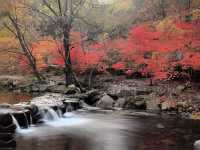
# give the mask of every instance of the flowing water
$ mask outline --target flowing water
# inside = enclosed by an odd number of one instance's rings
[[[196,121],[188,120],[183,120],[172,118],[164,119],[160,117],[140,117],[128,116],[110,113],[96,113],[79,112],[75,113],[66,113],[63,118],[57,119],[53,121],[46,121],[45,124],[34,127],[32,127],[25,132],[17,133],[17,146],[16,150],[193,150],[193,144],[196,140],[200,139],[200,122]]]
[[[13,116],[13,120],[17,127],[17,135],[16,133],[17,146],[16,150],[192,150],[195,141],[200,139],[200,121],[184,120],[173,118],[164,118],[157,116],[148,116],[148,117],[124,115],[109,112],[105,113],[83,112],[80,111],[75,113],[69,112],[73,109],[69,106],[67,109],[67,113],[62,116],[60,110],[55,111],[50,108],[41,108],[41,109],[45,123],[37,126],[31,125],[29,129],[21,129],[15,118]],[[5,97],[6,93],[0,93],[0,103],[7,102],[12,104],[31,99],[30,97],[23,94],[18,97],[14,93],[10,93]],[[21,96],[26,97],[25,99],[21,99]]]

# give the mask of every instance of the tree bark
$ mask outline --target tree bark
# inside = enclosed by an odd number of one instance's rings
[[[70,48],[70,44],[69,40],[70,32],[69,25],[66,25],[63,30],[64,37],[63,38],[63,42],[65,57],[65,65],[64,69],[65,79],[66,86],[67,86],[74,83],[73,74],[73,72],[71,64]]]

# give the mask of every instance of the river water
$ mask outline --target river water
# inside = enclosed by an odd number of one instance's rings
[[[114,113],[99,113],[77,112],[77,113],[68,115],[66,117],[53,122],[47,122],[46,124],[33,127],[32,126],[29,130],[25,130],[17,134],[17,146],[16,150],[193,150],[193,144],[196,140],[200,139],[200,122],[196,121],[188,120],[182,120],[175,118],[163,118],[159,116],[153,116],[149,117],[139,116],[121,115]]]

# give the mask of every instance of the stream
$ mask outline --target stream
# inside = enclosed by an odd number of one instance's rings
[[[66,117],[52,122],[48,122],[43,125],[32,127],[30,129],[21,131],[17,135],[17,146],[16,150],[193,150],[193,144],[196,140],[200,139],[200,122],[196,121],[188,120],[182,120],[175,118],[167,118],[169,119],[158,117],[138,117],[115,114],[116,113],[97,113],[79,112],[74,113],[69,113]]]
[[[21,129],[17,130],[16,137],[17,146],[15,150],[192,150],[195,141],[200,139],[200,121],[179,119],[174,117],[163,117],[159,115],[150,115],[150,116],[123,114],[116,112],[109,111],[107,112],[91,112],[83,110],[80,110],[72,113],[68,111],[62,118],[56,116],[55,112],[50,112],[55,120],[47,120],[45,123],[37,125],[33,125],[28,129]],[[31,99],[29,95],[23,94],[10,93],[0,92],[0,103],[5,103],[5,102],[13,104]]]

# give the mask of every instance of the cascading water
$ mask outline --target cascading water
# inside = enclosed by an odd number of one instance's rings
[[[30,127],[33,123],[33,119],[31,113],[30,116]]]
[[[40,110],[41,115],[42,114],[44,121],[54,121],[59,119],[59,116],[56,111],[55,112],[52,108],[48,107],[41,107]]]
[[[66,112],[71,112],[75,109],[73,108],[71,103],[69,103],[66,108]]]
[[[58,108],[56,112],[58,115],[60,119],[63,115],[62,112],[62,111]]]
[[[31,126],[29,124],[29,123],[27,115],[24,113],[24,115],[26,122],[27,127]]]
[[[20,131],[21,129],[19,124],[15,117],[11,114],[11,115],[13,122],[16,126],[16,131]]]

